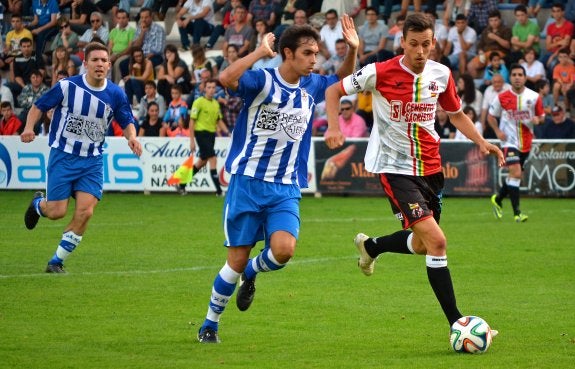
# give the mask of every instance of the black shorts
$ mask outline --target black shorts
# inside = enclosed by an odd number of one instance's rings
[[[417,176],[381,173],[379,177],[382,186],[389,199],[392,210],[397,218],[400,220],[404,229],[410,228],[416,223],[432,216],[439,224],[442,205],[442,192],[444,185],[444,176],[441,171],[435,174],[427,176]]]
[[[199,157],[203,160],[216,156],[214,149],[215,143],[215,132],[201,131],[195,131],[195,137],[199,150]]]
[[[508,165],[516,164],[520,164],[522,170],[523,170],[525,161],[526,161],[529,155],[529,152],[520,152],[517,148],[511,147],[505,147],[504,149],[503,147],[503,152],[505,160],[505,164]]]

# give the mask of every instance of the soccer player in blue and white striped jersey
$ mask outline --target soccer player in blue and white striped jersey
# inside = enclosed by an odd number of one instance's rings
[[[342,18],[343,35],[349,47],[347,55],[336,75],[324,76],[313,73],[317,60],[320,38],[316,31],[309,26],[291,26],[284,31],[280,39],[278,49],[282,57],[282,64],[276,68],[248,70],[259,59],[274,56],[273,45],[275,39],[272,33],[265,35],[260,46],[253,52],[233,63],[220,73],[220,81],[231,93],[243,97],[244,105],[233,130],[229,156],[226,162],[226,170],[232,174],[224,206],[223,219],[227,250],[227,261],[216,277],[213,286],[207,316],[198,333],[198,340],[203,343],[219,343],[218,322],[240,279],[240,285],[236,299],[237,306],[242,311],[249,308],[255,292],[255,280],[257,273],[273,271],[283,268],[294,254],[300,223],[299,213],[300,187],[307,187],[307,163],[311,142],[312,119],[315,105],[324,100],[326,88],[354,70],[359,40],[351,18],[344,14]],[[252,248],[261,240],[265,240],[265,247],[256,257],[249,259]]]
[[[85,49],[85,74],[75,76],[58,81],[50,90],[36,101],[28,114],[25,128],[21,135],[21,140],[26,143],[35,140],[34,126],[45,112],[54,109],[49,132],[49,144],[51,148],[47,170],[48,175],[46,197],[40,192],[36,193],[25,214],[25,224],[28,229],[33,229],[41,216],[54,220],[66,216],[70,196],[75,197],[75,211],[72,219],[66,227],[56,251],[45,271],[49,273],[64,273],[63,262],[79,244],[86,229],[95,207],[101,198],[103,190],[103,163],[102,150],[106,131],[114,118],[122,127],[130,149],[140,157],[142,149],[137,137],[132,112],[124,91],[106,78],[111,64],[106,46],[98,43],[89,43]]]

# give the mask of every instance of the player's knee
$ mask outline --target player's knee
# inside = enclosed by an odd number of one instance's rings
[[[45,208],[43,209],[44,215],[48,218],[52,220],[57,220],[62,218],[66,216],[67,212],[67,208],[68,207],[64,206],[53,205],[53,203],[47,202]]]
[[[279,263],[284,264],[288,262],[293,256],[295,251],[295,245],[288,242],[277,244],[276,247],[272,249],[272,252],[274,257]]]

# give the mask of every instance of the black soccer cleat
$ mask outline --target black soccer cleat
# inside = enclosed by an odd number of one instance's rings
[[[255,284],[255,277],[251,279],[247,279],[243,272],[240,277],[240,285],[236,297],[236,305],[240,311],[245,311],[249,308],[253,301],[255,292],[256,291]]]
[[[36,211],[34,204],[34,203],[37,198],[44,197],[43,193],[39,191],[35,192],[34,196],[27,209],[25,213],[24,220],[26,228],[30,230],[34,229],[37,224],[40,217]]]
[[[51,264],[49,263],[46,268],[45,272],[48,273],[55,273],[57,274],[66,273],[66,272],[62,263]]]
[[[197,338],[200,343],[219,343],[221,342],[218,335],[217,331],[210,328],[205,328],[203,331],[200,327]]]

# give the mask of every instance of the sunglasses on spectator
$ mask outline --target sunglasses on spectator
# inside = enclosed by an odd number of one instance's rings
[[[340,108],[340,111],[346,111],[351,110],[351,107],[344,107]]]
[[[68,24],[64,24],[60,26],[60,29],[64,29],[68,27],[70,25]]]
[[[91,19],[90,22],[93,23],[98,23],[102,20],[98,19]]]

